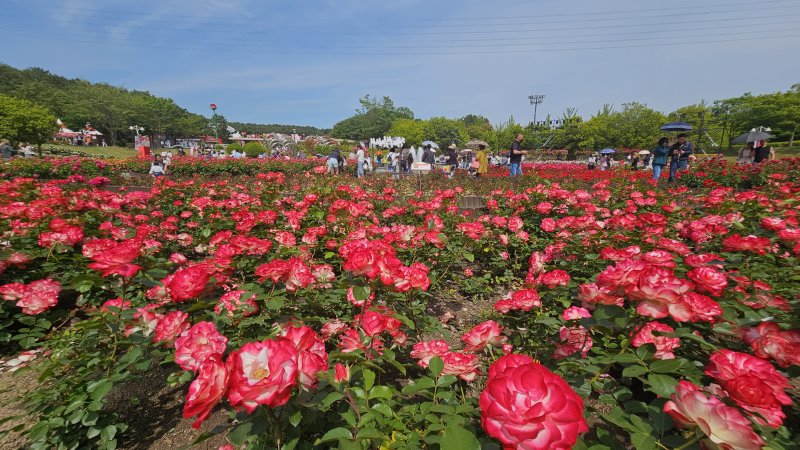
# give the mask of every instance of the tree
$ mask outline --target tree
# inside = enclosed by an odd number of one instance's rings
[[[212,116],[208,124],[208,126],[210,133],[215,135],[215,137],[223,139],[223,140],[228,139],[230,133],[227,128],[228,127],[228,123],[224,115],[214,113]]]
[[[39,145],[50,140],[57,129],[55,116],[46,108],[38,106],[31,102],[0,94],[0,138],[7,139],[13,143],[24,142]]]
[[[332,137],[354,140],[363,140],[375,137],[381,137],[387,134],[395,120],[403,118],[414,119],[413,111],[406,107],[396,107],[390,97],[386,96],[380,101],[367,95],[359,100],[361,106],[352,117],[345,119],[335,124],[331,132]]]
[[[416,119],[401,118],[394,121],[388,132],[388,136],[401,137],[406,138],[406,145],[411,146],[419,146],[424,139],[424,121]]]
[[[434,117],[424,122],[423,129],[423,135],[425,140],[431,140],[444,147],[453,144],[461,146],[467,142],[469,138],[466,132],[466,128],[461,120],[448,119],[444,117]]]

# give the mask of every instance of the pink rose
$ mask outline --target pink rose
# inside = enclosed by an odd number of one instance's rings
[[[764,444],[763,439],[752,430],[750,421],[741,414],[738,409],[724,404],[719,398],[705,395],[699,387],[683,379],[676,388],[676,392],[664,406],[664,411],[673,417],[677,424],[682,427],[698,426],[715,447],[742,450],[760,450]]]
[[[583,318],[592,318],[591,313],[587,309],[580,307],[575,306],[571,306],[562,312],[562,319],[566,321],[573,320],[579,320]]]
[[[318,377],[318,373],[328,370],[328,357],[323,340],[318,336],[314,330],[307,326],[295,327],[287,327],[284,333],[284,337],[293,343],[297,352],[297,363],[298,381],[301,386],[306,389],[311,389],[316,385]]]
[[[218,332],[214,324],[210,322],[205,321],[197,323],[183,333],[176,339],[175,344],[176,351],[175,356],[175,362],[183,369],[189,371],[197,371],[209,357],[214,356],[221,358],[227,347],[228,339]]]
[[[256,295],[252,294],[249,299],[243,299],[242,297],[245,292],[244,290],[234,290],[223,294],[214,308],[214,312],[218,315],[226,315],[229,317],[233,317],[238,311],[242,317],[247,317],[258,313],[259,307],[255,300]]]
[[[787,367],[791,365],[796,365],[800,366],[800,330],[791,330],[783,331],[778,324],[771,322],[762,322],[755,328],[746,329],[743,334],[743,340],[753,348],[755,355],[764,359],[773,359],[780,367]]]
[[[674,332],[674,329],[668,325],[653,321],[642,327],[632,340],[632,345],[637,348],[645,344],[653,344],[657,350],[653,358],[660,359],[674,359],[675,357],[673,350],[681,346],[679,338],[653,334],[654,331],[661,334]]]
[[[695,282],[698,292],[717,297],[721,295],[728,284],[725,274],[713,268],[707,267],[697,267],[686,274],[688,278]]]
[[[411,353],[410,352],[410,357],[420,360],[416,363],[423,368],[427,368],[431,359],[437,356],[441,357],[442,356],[449,351],[449,345],[443,340],[434,340],[432,341],[422,341],[415,344]]]
[[[183,417],[186,418],[197,416],[197,420],[192,424],[193,428],[198,429],[202,423],[206,420],[216,406],[225,394],[228,386],[229,373],[225,364],[221,362],[221,357],[217,355],[211,355],[202,365],[196,378],[190,385],[183,411]]]
[[[580,351],[582,359],[588,357],[588,351],[593,347],[593,341],[587,329],[582,326],[567,327],[563,326],[559,330],[559,335],[561,342],[556,349],[553,355],[553,359],[562,359]]]
[[[560,269],[556,269],[551,271],[540,274],[538,281],[543,284],[549,288],[554,288],[558,286],[567,286],[571,278],[569,274],[565,271]]]
[[[349,367],[344,365],[341,363],[336,363],[334,371],[334,381],[338,383],[349,381],[351,376]]]
[[[441,375],[454,375],[466,381],[473,381],[480,373],[478,366],[479,364],[477,355],[467,353],[455,352],[448,352],[441,356],[444,366]]]
[[[583,401],[565,381],[525,355],[511,354],[499,358],[490,368],[486,387],[479,400],[483,428],[488,434],[502,443],[506,449],[550,450],[571,448],[576,442],[579,434],[589,430],[583,415]]]
[[[499,326],[496,322],[489,320],[478,325],[463,335],[461,339],[466,343],[464,351],[469,352],[477,352],[489,345],[496,347],[500,347],[507,342],[507,337],[501,335],[503,328]]]
[[[266,405],[272,408],[286,404],[297,381],[297,351],[290,340],[282,339],[247,343],[229,355],[227,365],[230,375],[228,398],[231,405],[235,407],[242,405],[250,414],[260,405]]]
[[[190,327],[188,321],[187,323],[188,314],[181,311],[172,311],[161,317],[155,327],[154,334],[154,342],[164,342],[171,343],[185,330]]]
[[[706,374],[716,379],[731,398],[744,409],[757,414],[752,417],[758,422],[764,424],[760,417],[765,417],[768,425],[777,428],[782,424],[785,416],[781,408],[785,405],[789,405],[793,402],[786,394],[784,390],[790,386],[788,380],[782,375],[768,362],[747,354],[722,349],[712,355],[705,371]]]

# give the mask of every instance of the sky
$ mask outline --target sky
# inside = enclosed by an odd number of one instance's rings
[[[532,122],[534,111],[527,97],[532,94],[546,95],[538,110],[537,121],[551,114],[554,119],[570,106],[586,119],[609,103],[619,110],[624,102],[637,101],[664,112],[695,103],[733,97],[749,92],[753,94],[784,91],[800,81],[797,56],[800,52],[800,0],[676,0],[668,2],[640,0],[381,0],[138,0],[3,0],[4,22],[0,61],[18,68],[40,67],[62,76],[118,85],[170,98],[191,111],[210,116],[209,104],[214,102],[229,121],[307,125],[328,127],[353,113],[363,95],[390,96],[396,105],[410,107],[418,118],[480,114],[499,124],[512,116],[518,122]]]

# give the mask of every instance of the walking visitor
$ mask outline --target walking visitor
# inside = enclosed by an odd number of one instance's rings
[[[659,180],[662,170],[667,165],[667,157],[671,150],[669,144],[669,140],[666,136],[659,139],[657,146],[653,150],[653,180]]]
[[[509,153],[509,160],[510,164],[509,169],[509,177],[518,177],[522,175],[522,157],[529,152],[521,149],[521,143],[524,138],[524,134],[518,134],[511,146],[511,149]]]

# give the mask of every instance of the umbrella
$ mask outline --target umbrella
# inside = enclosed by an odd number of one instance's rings
[[[671,122],[661,126],[659,130],[666,131],[690,131],[694,128],[689,124],[685,122]]]
[[[609,154],[617,152],[612,148],[607,148],[602,150],[598,153],[603,154]]]
[[[647,155],[651,154],[650,152],[646,150],[643,150],[638,152],[639,155]]]
[[[767,140],[774,136],[762,131],[751,131],[735,138],[730,142],[733,144],[743,144],[760,141]]]
[[[425,141],[420,144],[424,147],[428,145],[429,145],[433,148],[439,149],[439,145],[432,141]]]
[[[474,151],[470,149],[465,149],[459,152],[461,154],[470,153],[474,153]]]
[[[475,139],[466,143],[466,147],[471,148],[476,148],[480,145],[484,145],[487,148],[489,148],[489,144],[484,141],[476,139]]]

